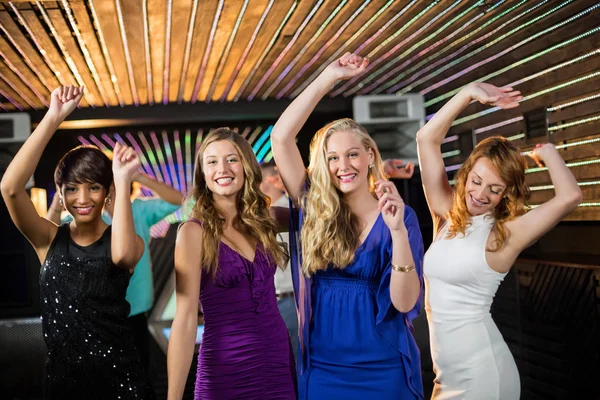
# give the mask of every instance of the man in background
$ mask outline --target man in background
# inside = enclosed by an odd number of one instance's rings
[[[277,268],[275,275],[275,287],[278,301],[278,305],[280,312],[288,330],[294,355],[296,357],[298,342],[298,320],[293,289],[293,285],[289,262],[285,269]],[[274,163],[262,163],[261,167],[263,178],[260,188],[263,193],[271,199],[271,207],[284,207],[289,208],[289,200],[286,193],[278,171]],[[280,241],[285,243],[289,247],[289,232],[280,232],[278,235]]]

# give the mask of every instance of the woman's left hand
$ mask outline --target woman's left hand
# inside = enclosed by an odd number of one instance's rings
[[[114,149],[113,158],[113,167],[112,167],[115,180],[120,179],[131,182],[138,171],[140,167],[140,160],[134,149],[130,147],[122,145],[117,142]]]
[[[379,200],[379,204],[378,206],[379,210],[382,214],[384,221],[390,230],[391,231],[399,231],[403,229],[406,229],[404,223],[404,213],[405,205],[395,186],[391,181],[381,181],[375,182],[375,192]]]

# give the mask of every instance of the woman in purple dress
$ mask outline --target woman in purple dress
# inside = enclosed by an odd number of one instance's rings
[[[260,192],[261,174],[260,168],[249,144],[242,136],[226,128],[219,128],[207,136],[197,156],[194,180],[192,219],[182,226],[178,235],[175,252],[177,307],[168,354],[169,399],[181,399],[194,351],[199,299],[203,309],[205,329],[199,354],[195,393],[195,399],[295,399],[295,368],[288,333],[277,306],[274,283],[276,265],[286,265],[286,250],[276,239],[277,225],[270,215],[266,197]]]

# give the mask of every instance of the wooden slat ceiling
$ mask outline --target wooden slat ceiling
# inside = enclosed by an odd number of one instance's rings
[[[356,51],[373,59],[369,72],[361,77],[336,86],[332,93],[337,96],[418,91],[431,98],[454,89],[464,73],[482,63],[503,67],[513,63],[509,55],[490,60],[488,46],[496,54],[521,41],[535,39],[535,27],[549,26],[596,3],[588,1],[502,1],[444,0],[440,1],[358,0],[65,0],[61,1],[0,1],[0,108],[9,111],[45,108],[50,90],[60,84],[85,85],[88,89],[82,106],[98,107],[183,102],[235,101],[295,97],[325,65],[346,51]],[[589,16],[589,12],[567,24],[577,30],[577,23]],[[466,57],[462,63],[455,62],[460,57]]]
[[[423,94],[429,117],[465,84],[476,80],[517,87],[526,96],[519,108],[499,112],[473,102],[451,128],[444,149],[448,171],[455,171],[469,153],[456,138],[468,135],[476,142],[490,135],[504,135],[526,151],[542,140],[556,143],[584,190],[584,204],[568,218],[600,220],[600,44],[599,1],[577,0],[130,0],[0,1],[0,112],[45,110],[51,90],[59,84],[84,85],[88,88],[81,106],[98,108],[179,103],[225,102],[254,102],[269,99],[289,99],[298,95],[326,65],[349,50],[372,59],[366,74],[335,86],[330,93],[332,97],[415,92]],[[531,204],[540,204],[554,195],[548,173],[532,167],[526,178],[534,191]],[[524,113],[546,109],[550,133],[536,139],[528,136],[525,128]]]

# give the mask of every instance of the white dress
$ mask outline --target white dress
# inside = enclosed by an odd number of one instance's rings
[[[480,400],[507,400],[520,399],[520,380],[514,359],[491,317],[490,308],[497,289],[506,274],[496,272],[488,266],[485,256],[487,239],[494,225],[494,219],[486,215],[474,217],[464,236],[460,234],[451,239],[447,238],[447,224],[442,229],[424,256],[424,273],[426,289],[426,309],[430,332],[431,353],[436,374],[435,383],[432,399],[439,400],[455,399]]]

